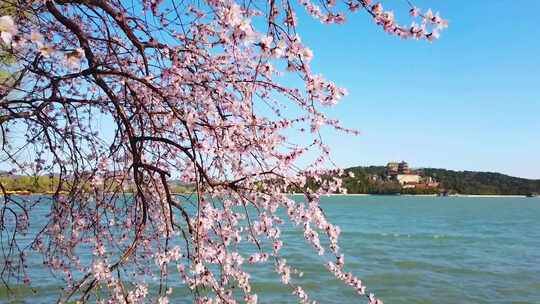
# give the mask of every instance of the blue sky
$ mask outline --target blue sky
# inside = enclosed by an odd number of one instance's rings
[[[359,136],[335,136],[335,133],[325,132],[326,142],[332,147],[337,164],[342,166],[380,164],[393,160],[406,160],[414,167],[438,167],[461,170],[495,171],[522,177],[540,178],[540,32],[534,12],[540,10],[540,1],[432,1],[415,1],[420,8],[432,8],[450,21],[450,25],[437,42],[430,44],[424,41],[404,41],[384,33],[362,12],[350,15],[347,24],[328,26],[301,15],[299,29],[304,43],[313,49],[315,56],[312,62],[314,70],[348,89],[350,94],[336,107],[329,111],[333,117],[340,118],[344,125],[358,129],[363,133]],[[386,6],[394,8],[397,18],[404,23],[410,23],[404,1],[385,1]]]
[[[529,178],[540,178],[540,31],[534,13],[540,10],[540,1],[447,1],[425,0],[414,2],[418,6],[425,9],[430,7],[449,20],[450,26],[442,35],[440,40],[432,44],[422,41],[405,41],[383,33],[363,11],[348,16],[348,21],[343,25],[323,25],[299,11],[299,31],[305,44],[314,50],[313,70],[347,89],[350,94],[337,106],[328,111],[331,117],[340,119],[345,126],[361,130],[361,135],[356,137],[338,134],[328,130],[323,133],[325,142],[332,147],[333,157],[337,164],[344,167],[358,165],[379,165],[394,160],[406,160],[414,167],[435,167],[459,170],[494,171]],[[405,0],[387,0],[382,3],[394,10],[398,20],[407,24],[411,22]]]

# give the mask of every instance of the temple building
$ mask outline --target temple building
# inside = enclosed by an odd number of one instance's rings
[[[398,181],[402,185],[407,185],[416,184],[420,183],[422,177],[412,171],[409,167],[408,163],[404,161],[400,162],[389,162],[386,167],[387,175],[390,180],[394,180]]]
[[[396,179],[401,185],[410,184],[416,184],[420,183],[421,177],[420,175],[416,174],[398,174],[397,176],[396,174]]]
[[[398,164],[398,173],[406,175],[411,174],[411,170],[410,170],[407,162],[403,161],[402,162]]]
[[[389,176],[393,176],[398,174],[399,167],[399,163],[397,162],[389,162],[386,167],[386,175]]]
[[[388,176],[405,175],[412,174],[412,172],[409,167],[408,163],[404,161],[400,162],[389,162],[386,167],[386,172]]]

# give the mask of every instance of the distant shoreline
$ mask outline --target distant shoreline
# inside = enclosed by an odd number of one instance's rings
[[[528,198],[528,195],[517,195],[513,194],[507,195],[492,195],[488,194],[486,195],[464,194],[457,194],[445,196],[440,196],[436,194],[378,194],[358,193],[348,194],[339,193],[335,194],[325,194],[321,196],[356,196],[360,197],[373,196],[388,196],[390,197],[394,196],[417,197],[446,197],[444,198],[453,197],[476,198]],[[35,195],[40,195],[44,196],[49,195],[53,195],[55,192],[39,193],[35,193],[23,191],[6,191],[8,195],[30,196]],[[172,195],[186,195],[195,194],[194,192],[176,192]],[[292,193],[289,195],[298,196],[305,195],[303,193]],[[60,194],[64,195],[68,193],[62,191]],[[1,192],[0,195],[4,196]]]
[[[416,197],[442,197],[446,198],[451,197],[479,198],[519,198],[517,197],[527,198],[527,195],[487,195],[463,194],[459,194],[446,196],[440,196],[436,194],[373,194],[358,193],[354,194],[325,194],[322,196],[390,196],[394,196],[399,197],[397,196]],[[303,195],[303,193],[294,193],[291,195]]]
[[[475,195],[463,194],[459,194],[454,196],[461,197],[472,197],[470,198],[479,197],[514,197],[528,197],[525,195]]]

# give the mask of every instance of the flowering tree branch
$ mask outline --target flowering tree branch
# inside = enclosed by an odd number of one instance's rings
[[[14,277],[31,284],[25,265],[28,250],[41,253],[47,265],[67,282],[60,303],[78,297],[81,301],[102,300],[117,303],[143,303],[149,292],[145,276],[157,277],[160,283],[155,300],[166,304],[171,291],[166,282],[176,271],[198,303],[257,302],[245,264],[274,263],[276,272],[302,303],[311,301],[281,253],[280,227],[288,221],[303,229],[305,239],[325,261],[329,271],[371,303],[380,303],[357,277],[346,271],[338,243],[340,229],[328,221],[318,203],[321,195],[343,191],[340,178],[322,179],[329,174],[340,176],[343,171],[328,168],[330,151],[318,132],[323,125],[341,132],[357,134],[326,115],[321,108],[336,104],[347,92],[311,70],[309,63],[314,55],[297,34],[296,5],[287,0],[237,3],[233,1],[211,0],[196,4],[173,1],[148,0],[134,1],[71,0],[7,1],[17,9],[15,14],[0,17],[1,48],[15,57],[20,74],[17,81],[0,85],[0,119],[2,134],[2,160],[12,164],[11,174],[52,175],[59,180],[49,197],[40,197],[51,205],[47,219],[29,218],[37,199],[12,196],[1,183],[0,227],[3,283],[7,286]],[[344,23],[345,10],[365,10],[385,32],[404,38],[435,40],[448,23],[429,10],[423,13],[411,4],[410,16],[421,19],[409,27],[398,25],[392,12],[383,10],[382,4],[364,0],[314,2],[298,0],[309,14],[325,23]],[[172,178],[195,188],[190,197],[172,193]],[[44,224],[25,247],[17,236],[29,233],[29,220]],[[299,132],[311,139],[304,145],[288,143],[284,130]],[[295,164],[311,150],[321,155],[301,170]],[[296,201],[286,194],[293,188],[304,189],[305,201]],[[91,260],[79,259],[77,252],[88,247],[94,248]],[[285,77],[296,77],[304,84],[299,87],[290,86]],[[309,189],[307,179],[318,181],[322,187]],[[238,249],[240,244],[253,248],[251,255]],[[9,138],[13,134],[24,135],[22,141]]]

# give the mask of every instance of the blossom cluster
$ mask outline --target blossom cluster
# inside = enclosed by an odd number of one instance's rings
[[[370,13],[373,17],[375,23],[383,27],[384,31],[403,38],[424,39],[431,41],[438,39],[441,31],[448,27],[448,22],[440,17],[439,13],[434,13],[430,8],[424,13],[417,7],[412,6],[409,12],[411,17],[421,19],[420,24],[413,22],[409,27],[401,26],[397,22],[393,11],[388,11],[384,10],[383,5],[379,2],[372,4],[372,0],[361,0],[362,4]]]

